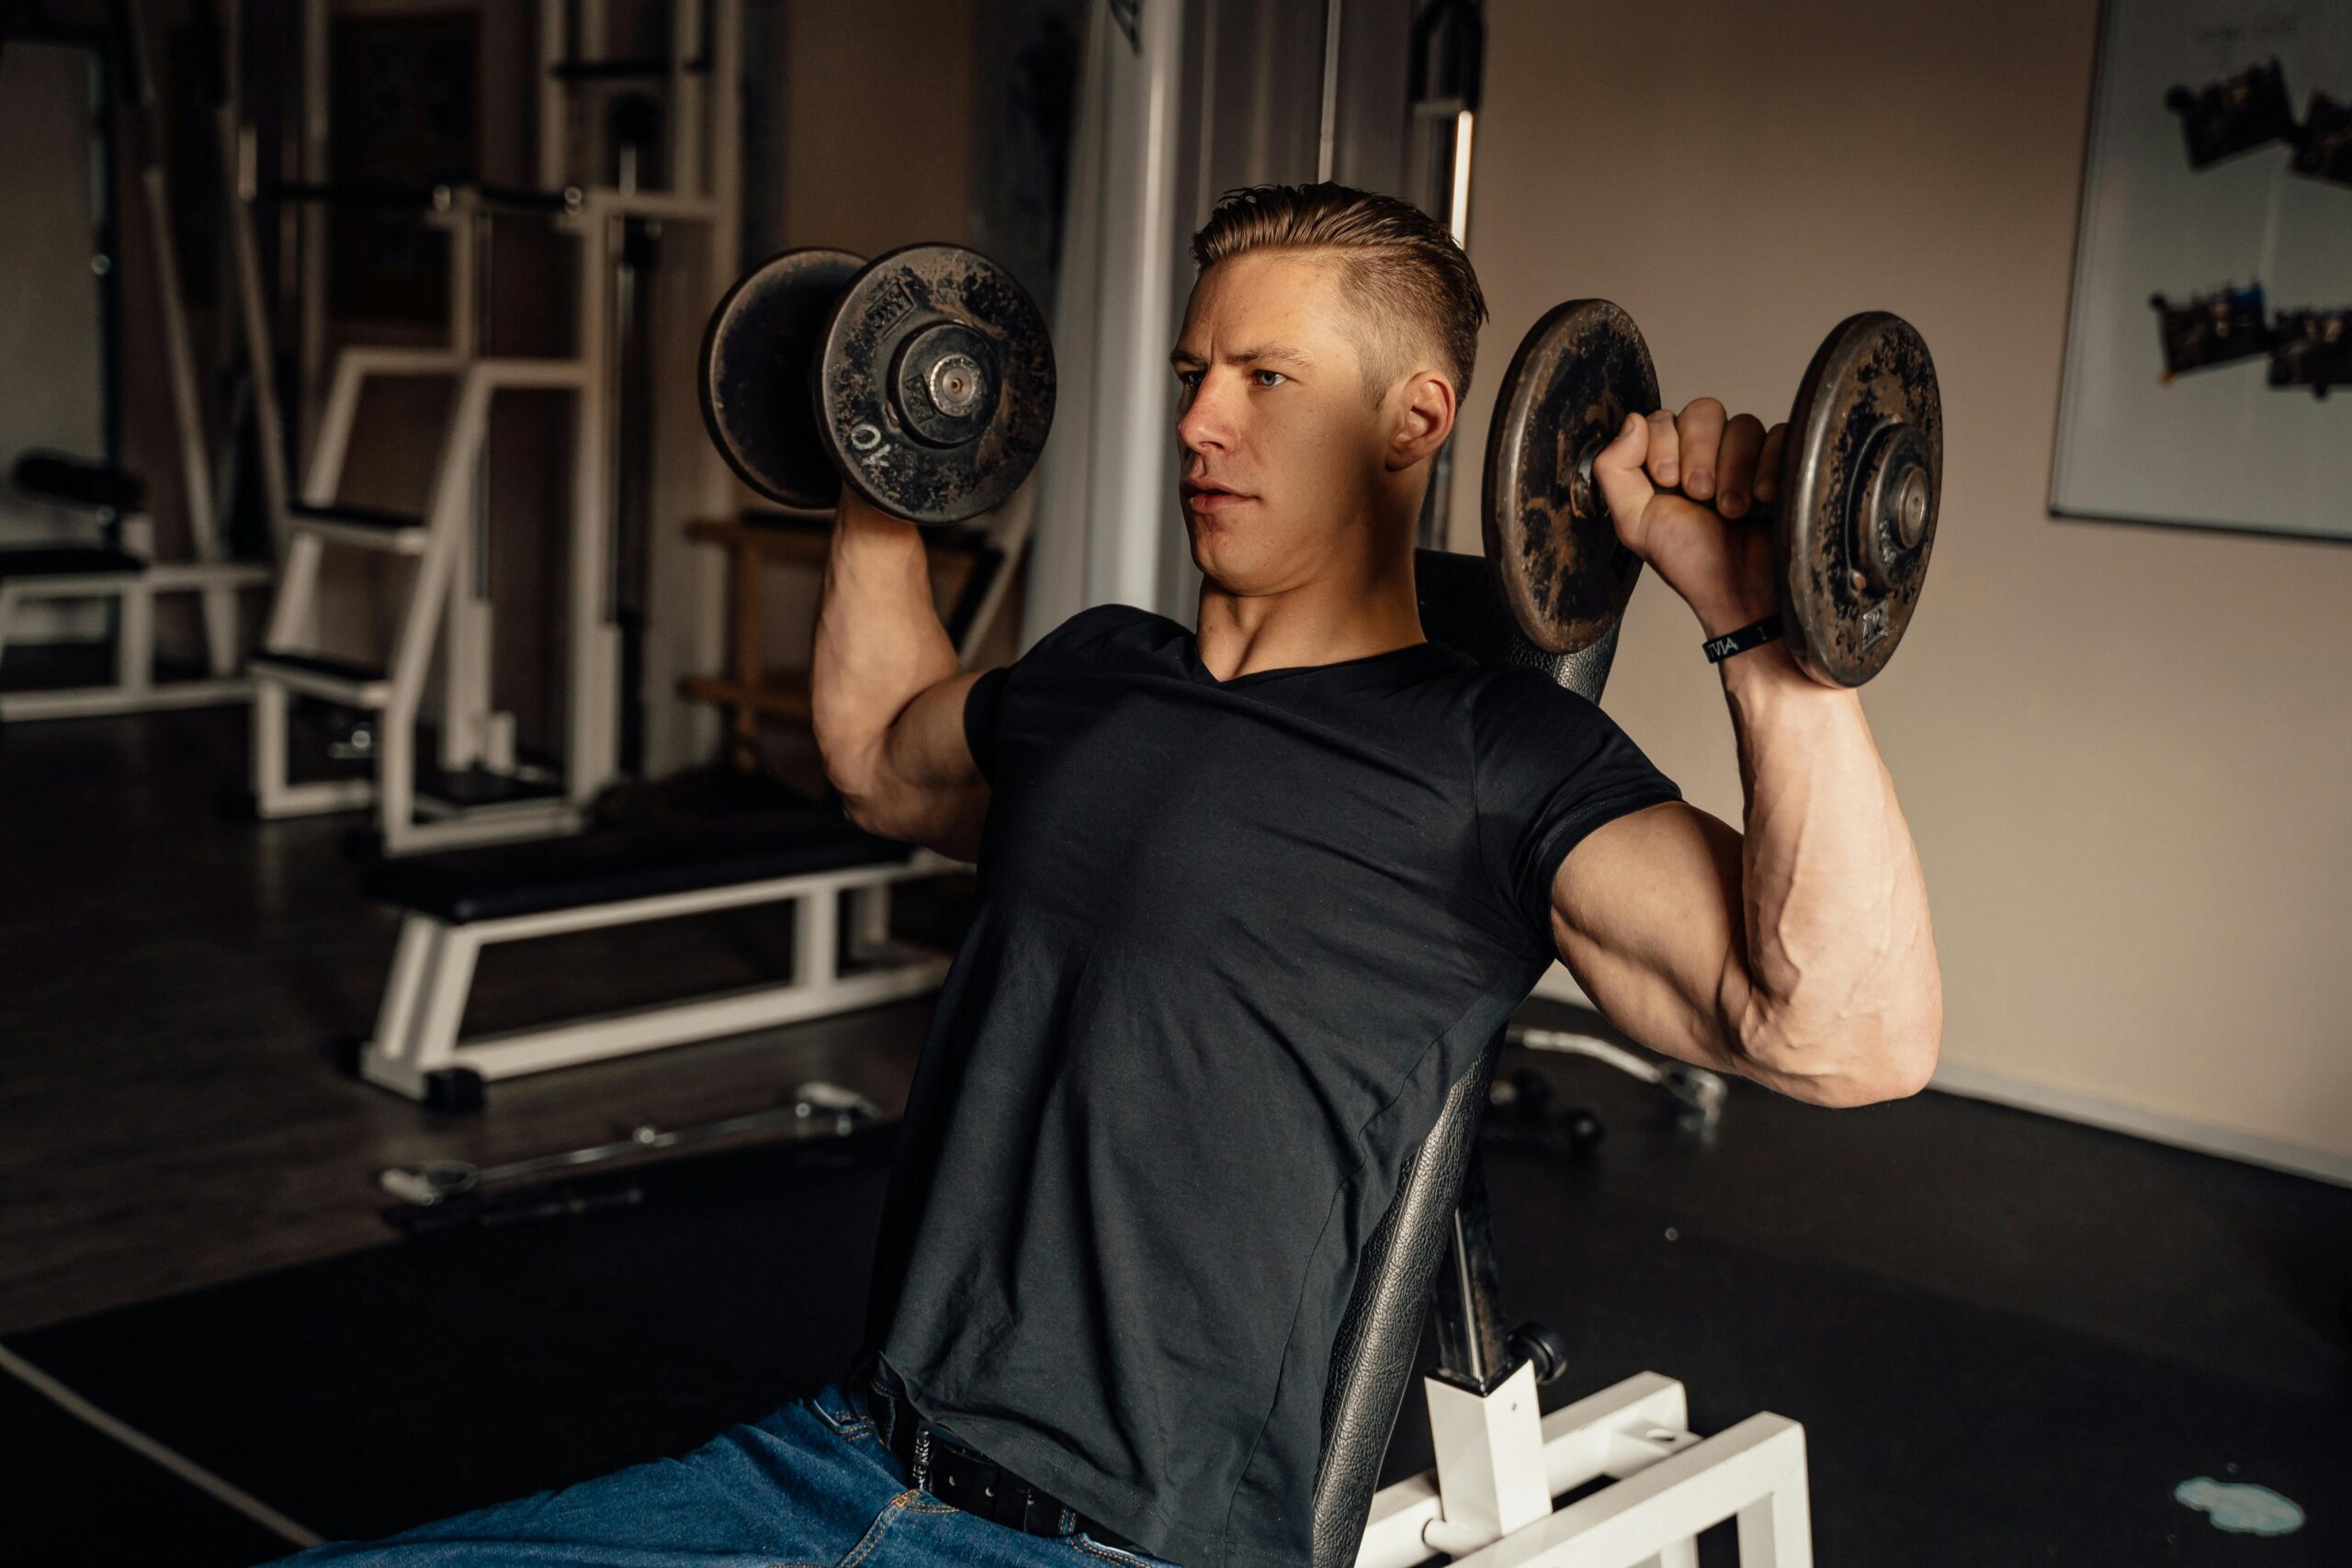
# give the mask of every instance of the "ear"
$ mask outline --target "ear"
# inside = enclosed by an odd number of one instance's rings
[[[1457,410],[1456,393],[1449,379],[1436,369],[1415,370],[1391,395],[1391,405],[1395,412],[1388,440],[1387,466],[1392,472],[1408,468],[1434,456],[1452,434]]]

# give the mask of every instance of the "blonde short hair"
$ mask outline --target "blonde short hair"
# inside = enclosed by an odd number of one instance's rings
[[[1477,333],[1488,311],[1471,263],[1447,230],[1413,205],[1394,197],[1324,182],[1301,185],[1264,185],[1227,191],[1193,240],[1192,253],[1200,269],[1259,248],[1329,253],[1339,265],[1342,288],[1364,312],[1379,339],[1364,347],[1365,376],[1373,397],[1382,396],[1415,346],[1434,346],[1453,381],[1457,400],[1466,396],[1475,366]]]

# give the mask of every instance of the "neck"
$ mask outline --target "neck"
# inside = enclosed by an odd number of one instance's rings
[[[1363,548],[1333,558],[1312,578],[1276,592],[1246,595],[1232,592],[1204,578],[1199,599],[1197,642],[1202,661],[1221,682],[1261,670],[1313,666],[1365,657],[1423,642],[1413,573],[1413,513],[1355,534]]]

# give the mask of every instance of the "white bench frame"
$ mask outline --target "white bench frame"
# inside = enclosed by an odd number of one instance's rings
[[[0,578],[0,658],[4,658],[18,609],[31,603],[114,598],[120,607],[113,645],[114,678],[110,683],[0,694],[0,719],[21,720],[75,717],[151,711],[245,700],[252,691],[250,682],[233,672],[233,656],[224,664],[218,640],[208,637],[209,675],[159,682],[154,674],[153,603],[165,593],[197,593],[205,596],[208,633],[215,623],[214,602],[234,589],[267,587],[275,573],[268,564],[222,560],[157,563],[149,558],[153,527],[143,513],[120,521],[120,548],[146,563],[137,571]]]
[[[1646,1371],[1552,1413],[1540,1416],[1532,1363],[1482,1397],[1435,1379],[1425,1379],[1438,1465],[1376,1494],[1356,1568],[1411,1568],[1442,1553],[1464,1568],[1697,1568],[1699,1532],[1735,1518],[1742,1568],[1812,1568],[1806,1451],[1801,1424],[1770,1413],[1755,1414],[1715,1437],[1699,1438],[1688,1429],[1688,1402],[1681,1382]],[[1560,1507],[1553,1500],[1605,1476],[1613,1483]]]
[[[810,1019],[922,994],[937,987],[948,970],[949,955],[892,942],[888,936],[888,892],[892,884],[953,868],[958,863],[928,851],[903,860],[486,920],[452,924],[423,911],[410,911],[403,923],[374,1034],[361,1051],[360,1072],[367,1080],[413,1100],[426,1100],[430,1074],[458,1067],[498,1079]],[[796,904],[792,976],[781,983],[472,1038],[460,1038],[459,1030],[480,951],[490,944],[775,902]],[[843,958],[881,958],[876,967],[843,974]],[[846,944],[836,902],[844,891],[852,896]]]

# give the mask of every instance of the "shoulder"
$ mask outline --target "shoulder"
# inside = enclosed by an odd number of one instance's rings
[[[1553,733],[1565,729],[1615,728],[1599,705],[1581,694],[1551,680],[1536,671],[1524,668],[1491,668],[1480,670],[1469,699],[1473,728],[1482,747],[1492,739],[1518,735]]]
[[[1182,628],[1166,616],[1120,603],[1094,605],[1072,615],[1035,644],[1023,659],[1085,659],[1115,648],[1157,646],[1171,636],[1182,636]]]
[[[1590,699],[1529,669],[1493,670],[1471,695],[1471,724],[1474,777],[1481,796],[1491,802],[1530,796],[1550,796],[1558,791],[1678,793],[1623,728]]]

